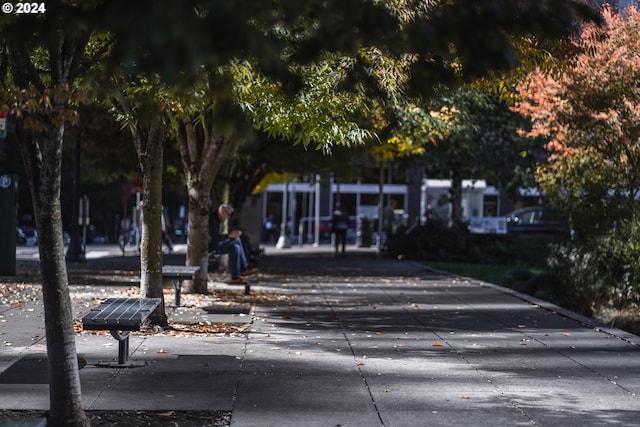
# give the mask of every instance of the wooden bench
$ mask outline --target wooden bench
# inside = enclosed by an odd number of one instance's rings
[[[129,352],[129,332],[140,330],[141,325],[162,302],[162,298],[109,298],[93,309],[84,315],[82,319],[83,329],[88,330],[108,330],[114,338],[118,340],[119,344],[118,358],[118,362],[99,362],[98,365],[112,367],[127,367],[144,366],[147,362],[134,362],[128,360]]]
[[[180,307],[181,292],[181,288],[183,280],[192,280],[195,274],[199,273],[200,267],[196,266],[174,265],[164,265],[162,268],[162,273],[163,279],[174,279],[175,297],[175,305]]]

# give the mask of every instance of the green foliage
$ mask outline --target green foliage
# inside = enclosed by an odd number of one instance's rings
[[[334,146],[359,144],[370,138],[372,133],[360,127],[356,120],[361,116],[361,111],[367,109],[365,99],[348,92],[340,91],[338,86],[342,80],[343,64],[327,62],[307,67],[301,70],[304,76],[305,88],[292,96],[282,89],[281,83],[268,79],[247,62],[235,64],[233,68],[234,83],[238,102],[255,126],[273,138],[281,138],[306,146],[312,145],[329,153]]]
[[[557,277],[562,284],[566,297],[565,306],[587,314],[596,312],[605,307],[618,309],[636,305],[640,300],[640,226],[637,221],[623,225],[603,235],[584,241],[576,241],[554,246],[549,261],[549,271]]]
[[[427,146],[427,157],[432,171],[436,174],[446,174],[453,169],[465,176],[480,176],[487,177],[494,182],[505,186],[514,179],[514,170],[516,166],[525,167],[532,165],[535,158],[532,151],[533,144],[518,135],[515,131],[525,123],[520,116],[509,111],[507,104],[492,93],[481,91],[473,87],[462,87],[451,90],[443,88],[437,97],[431,100],[430,106],[433,110],[431,116],[441,122],[434,127],[440,131],[433,134],[434,144]]]
[[[516,192],[526,179],[526,172],[532,170],[535,164],[536,141],[532,142],[518,135],[517,129],[525,123],[521,116],[510,111],[507,102],[491,92],[485,92],[473,86],[462,86],[455,88],[440,87],[436,92],[436,96],[417,109],[420,114],[405,115],[401,130],[405,130],[415,139],[422,139],[425,146],[425,160],[430,177],[452,178],[453,182],[451,199],[453,205],[451,221],[459,221],[461,197],[461,181],[463,177],[482,177],[508,194]]]

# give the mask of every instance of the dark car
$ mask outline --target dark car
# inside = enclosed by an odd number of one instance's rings
[[[508,233],[550,234],[570,235],[570,224],[569,219],[560,212],[550,208],[537,206],[535,207],[529,207],[516,210],[506,215],[506,220]]]

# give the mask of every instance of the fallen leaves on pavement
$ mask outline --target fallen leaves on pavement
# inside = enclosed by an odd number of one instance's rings
[[[227,311],[237,313],[240,317],[247,316],[253,305],[270,306],[288,303],[293,297],[270,292],[258,292],[254,290],[248,295],[241,290],[225,289],[211,289],[209,294],[181,294],[181,307],[170,307],[175,291],[172,285],[163,289],[170,329],[149,329],[133,332],[132,335],[147,335],[160,334],[170,336],[232,336],[249,332],[251,318],[235,323],[231,322],[187,321],[170,318],[174,313],[178,315],[185,310],[199,312],[197,317],[202,317],[209,311]],[[87,334],[103,334],[110,335],[109,331],[84,331],[79,317],[108,298],[115,297],[140,297],[140,288],[135,284],[127,285],[132,276],[122,271],[113,271],[113,279],[98,283],[94,281],[84,284],[70,284],[70,293],[74,312],[78,319],[74,320],[74,329],[76,333]],[[0,304],[18,308],[29,304],[42,305],[42,293],[40,284],[34,283],[5,282],[0,284]],[[112,286],[115,281],[120,286]]]

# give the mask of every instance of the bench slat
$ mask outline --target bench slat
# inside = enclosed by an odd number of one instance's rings
[[[201,268],[197,266],[171,265],[163,265],[162,270],[163,278],[182,278],[191,279]]]
[[[151,313],[161,304],[161,298],[109,298],[86,314],[82,319],[83,327],[87,329],[134,331],[132,330],[139,330],[141,323],[148,318]]]

